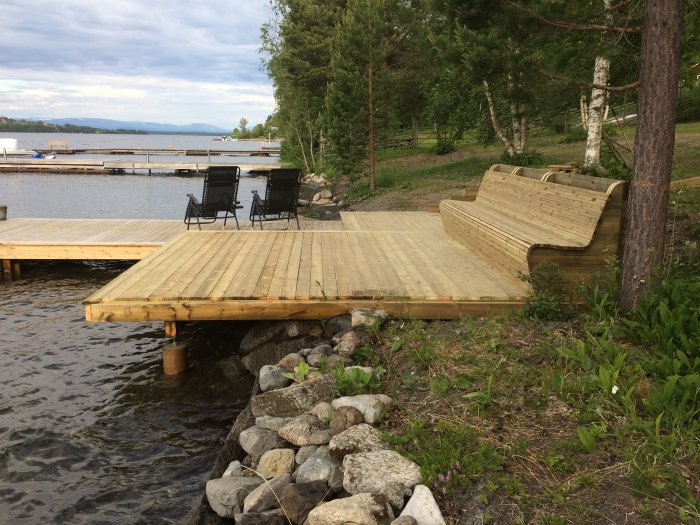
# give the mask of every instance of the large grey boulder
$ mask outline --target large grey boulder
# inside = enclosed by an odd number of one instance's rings
[[[304,522],[309,512],[315,508],[328,494],[328,486],[323,482],[314,482],[310,483],[297,483],[286,486],[282,492],[281,498],[282,507],[292,522],[300,524]]]
[[[340,356],[352,358],[363,343],[362,338],[354,331],[349,331],[342,335],[339,339],[334,351]]]
[[[363,308],[351,310],[351,322],[352,328],[364,327],[369,328],[379,328],[389,319],[389,314],[383,310],[376,310]]]
[[[251,373],[257,375],[263,366],[277,363],[288,354],[297,352],[303,348],[316,345],[319,340],[311,336],[306,336],[295,339],[269,342],[256,348],[242,358],[242,362]]]
[[[257,461],[263,454],[269,450],[280,448],[284,448],[285,442],[277,433],[271,430],[263,429],[254,426],[241,432],[239,439],[240,446]]]
[[[310,438],[314,433],[326,430],[326,427],[317,417],[310,414],[303,414],[293,419],[279,429],[278,434],[287,441],[297,446],[302,446],[320,443],[311,443]]]
[[[260,478],[244,477],[229,477],[209,480],[206,485],[206,494],[208,502],[216,514],[223,518],[232,518],[236,514],[242,512],[244,499],[256,488],[263,482]]]
[[[287,448],[285,449],[276,449],[265,452],[260,459],[256,470],[260,476],[266,479],[275,478],[282,475],[292,473],[295,466],[295,450]]]
[[[417,521],[418,525],[447,525],[430,489],[424,485],[416,485],[412,496],[401,513],[400,517],[407,516],[411,516]]]
[[[379,493],[384,494],[395,508],[403,508],[403,495],[410,494],[411,489],[421,481],[421,470],[417,464],[390,450],[377,451],[346,455],[343,460],[344,480],[343,485],[345,490],[352,494],[369,493]]]
[[[342,314],[337,316],[333,317],[326,322],[325,327],[325,333],[326,337],[330,338],[334,337],[338,333],[350,331],[352,329],[351,316],[350,314]]]
[[[321,402],[316,405],[311,409],[310,413],[326,424],[330,421],[334,413],[334,410],[331,404],[327,402]]]
[[[315,337],[321,337],[324,332],[323,327],[320,322],[308,320],[290,320],[285,322],[286,334],[287,338],[295,338],[309,335]]]
[[[275,390],[289,386],[293,381],[292,379],[285,376],[286,370],[277,365],[265,365],[260,369],[259,376],[259,387],[264,392]]]
[[[264,415],[279,417],[294,417],[308,412],[318,403],[322,401],[331,402],[336,394],[335,379],[331,376],[324,376],[317,379],[290,386],[286,388],[268,392],[255,396],[251,400],[251,409],[255,418]]]
[[[306,520],[306,525],[322,525],[350,523],[354,525],[389,525],[394,518],[393,510],[385,497],[379,494],[360,494],[347,498],[337,499],[320,505],[310,512]]]
[[[363,423],[354,426],[338,434],[332,438],[329,444],[329,452],[331,457],[341,462],[346,455],[383,450],[389,447],[382,437],[380,432],[370,425]]]
[[[234,516],[236,525],[290,525],[281,508],[258,513],[237,514]]]
[[[269,416],[262,416],[255,419],[255,426],[260,427],[258,428],[266,429],[278,432],[280,428],[290,421],[292,420],[292,418],[288,418]]]
[[[294,352],[286,355],[279,361],[278,365],[288,372],[293,372],[298,365],[304,361],[304,359],[298,352]]]
[[[379,422],[390,409],[392,405],[392,399],[383,394],[364,394],[355,396],[346,396],[336,399],[331,402],[333,408],[337,410],[341,407],[346,406],[350,406],[355,408],[360,411],[367,423],[374,424]]]
[[[248,331],[241,341],[239,348],[239,354],[244,356],[261,346],[272,341],[280,341],[286,333],[286,323],[278,321],[259,321]]]
[[[321,481],[325,483],[333,476],[335,471],[340,469],[340,464],[331,458],[327,446],[321,446],[302,464],[298,468],[296,474],[296,479],[297,483],[308,483],[317,481]]]
[[[299,465],[303,464],[306,460],[314,454],[319,447],[315,445],[310,445],[301,447],[296,454],[295,459],[296,464]]]
[[[269,481],[262,483],[245,497],[243,505],[243,513],[249,513],[262,512],[280,507],[280,497],[284,488],[292,482],[290,473],[288,473],[276,477]]]
[[[329,428],[333,430],[336,434],[344,431],[354,426],[364,422],[364,418],[361,412],[357,408],[350,406],[343,406],[333,413],[329,423]]]

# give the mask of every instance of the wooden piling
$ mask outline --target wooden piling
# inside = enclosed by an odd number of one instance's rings
[[[7,259],[3,259],[2,262],[2,270],[3,278],[8,281],[12,280],[12,261]]]
[[[178,334],[178,325],[176,321],[165,321],[165,336],[171,338],[176,338]]]

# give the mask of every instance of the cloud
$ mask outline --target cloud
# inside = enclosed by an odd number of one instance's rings
[[[5,0],[3,4],[4,29],[0,34],[0,47],[3,51],[0,75],[0,108],[9,116],[56,117],[97,117],[130,120],[154,120],[171,123],[207,122],[229,129],[243,116],[253,122],[262,122],[274,109],[271,83],[260,66],[259,43],[260,26],[272,16],[267,0],[205,2],[201,1],[123,0],[100,2],[89,0],[37,0],[33,2]]]

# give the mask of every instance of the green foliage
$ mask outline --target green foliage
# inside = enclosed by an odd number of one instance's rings
[[[555,321],[570,319],[574,313],[573,309],[570,305],[570,294],[567,289],[564,278],[564,273],[556,263],[541,263],[533,268],[529,275],[519,274],[518,278],[530,285],[531,291],[525,302],[525,315],[532,319]]]
[[[344,396],[374,393],[380,391],[381,385],[381,379],[386,371],[382,366],[376,366],[369,371],[357,366],[346,368],[342,363],[338,363],[335,370],[336,387],[339,393]]]
[[[501,162],[517,166],[535,166],[544,164],[544,156],[539,152],[533,150],[529,151],[526,151],[522,153],[518,153],[511,155],[504,151],[500,158]]]
[[[446,138],[438,138],[435,147],[435,153],[438,155],[445,155],[449,153],[454,152],[456,149],[454,141]]]
[[[294,372],[286,372],[282,374],[284,376],[297,382],[303,382],[309,374],[310,370],[309,364],[303,361],[294,368]]]
[[[587,137],[587,129],[580,125],[573,126],[569,126],[564,137],[562,138],[561,143],[568,143],[581,142],[586,141]]]
[[[471,487],[472,480],[489,471],[496,470],[502,465],[503,458],[490,444],[479,441],[472,430],[464,426],[441,420],[435,425],[419,420],[414,420],[407,431],[401,434],[386,436],[390,443],[405,456],[421,465],[422,478],[424,483],[440,493],[446,494],[458,489]]]

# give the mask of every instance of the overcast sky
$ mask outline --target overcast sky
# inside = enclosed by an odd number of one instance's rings
[[[245,117],[253,124],[263,121],[275,109],[271,82],[260,66],[260,26],[272,16],[268,0],[230,0],[208,1],[186,0],[3,0],[0,36],[0,115],[11,117],[87,117],[160,122],[174,124],[209,123],[228,130],[238,125],[240,118]]]

